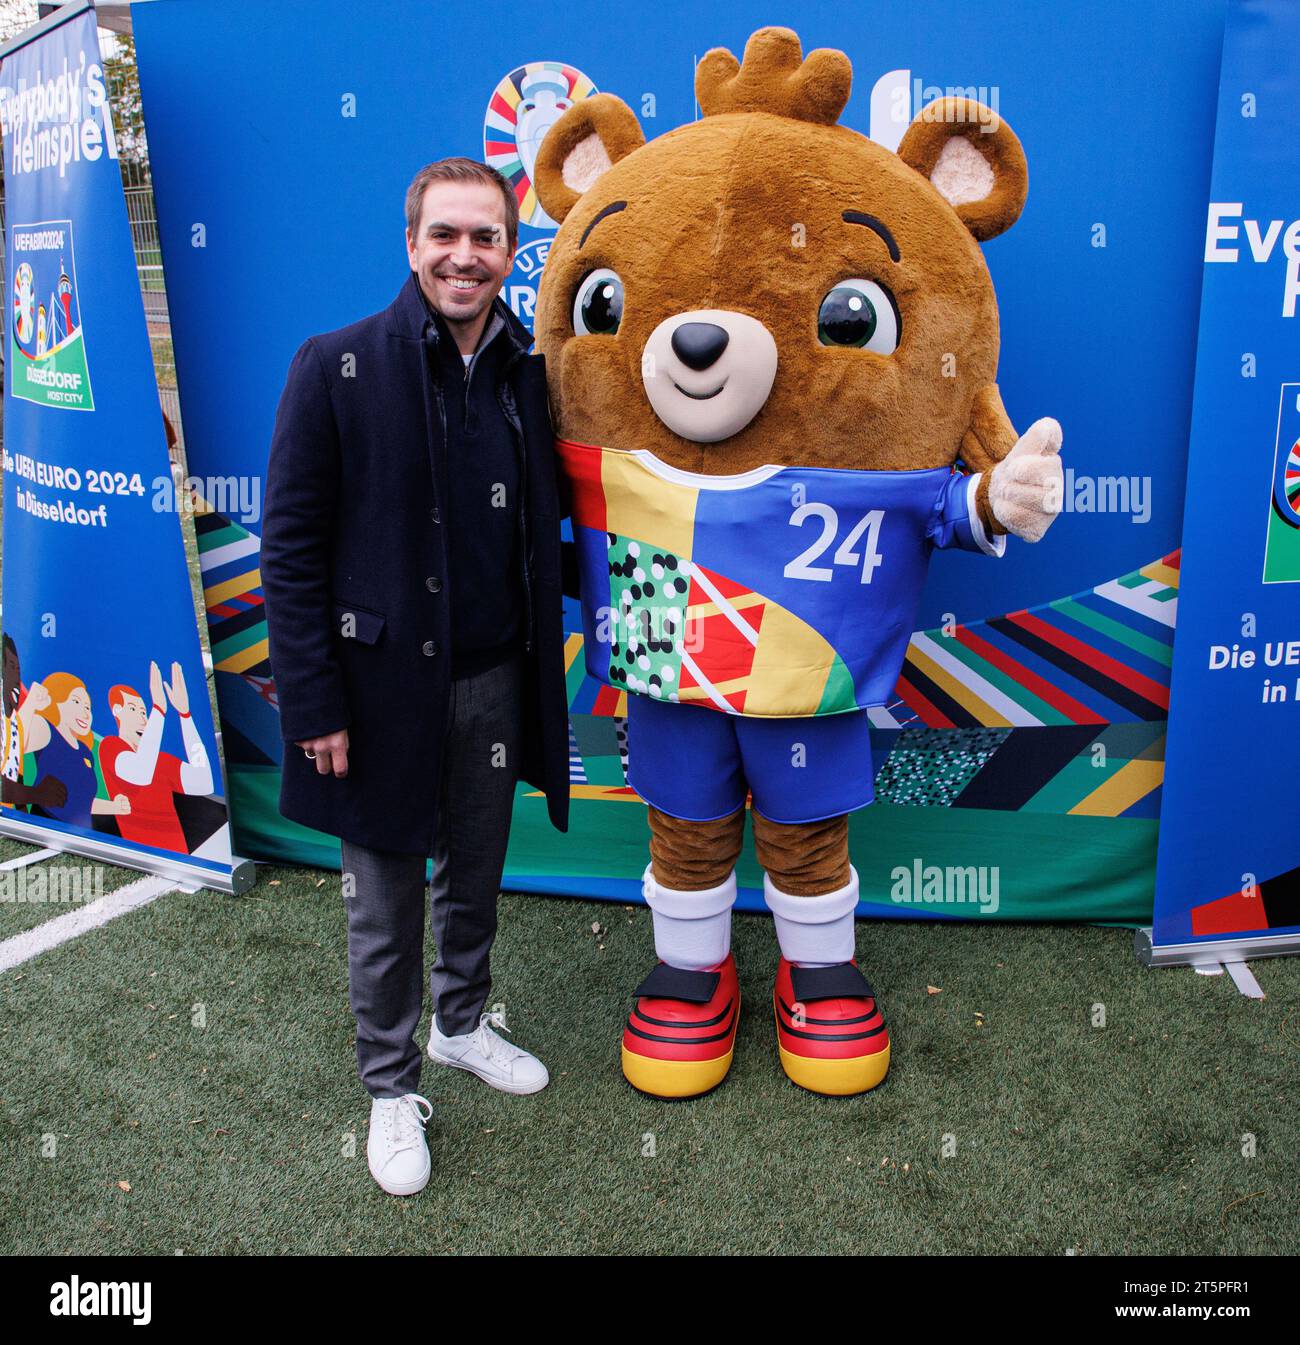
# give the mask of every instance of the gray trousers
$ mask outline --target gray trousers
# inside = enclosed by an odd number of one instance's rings
[[[451,682],[432,880],[427,887],[437,958],[429,978],[432,1002],[440,1031],[457,1036],[475,1029],[490,992],[490,953],[497,926],[496,910],[519,768],[521,675],[518,655],[492,670]],[[426,876],[426,858],[371,849],[343,840],[341,856],[347,914],[350,1002],[357,1026],[357,1056],[360,1079],[373,1098],[392,1098],[417,1090],[423,1055],[413,1036],[422,1013]]]

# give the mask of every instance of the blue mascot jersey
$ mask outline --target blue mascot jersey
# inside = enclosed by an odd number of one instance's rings
[[[892,698],[933,549],[950,545],[1001,556],[1006,537],[988,538],[974,509],[978,478],[943,468],[908,471],[871,471],[769,466],[734,476],[705,476],[671,468],[646,451],[628,452],[558,440],[557,446],[571,484],[573,528],[579,557],[586,664],[591,676],[614,687],[665,701],[693,703],[736,715],[774,717],[832,715],[882,704]]]

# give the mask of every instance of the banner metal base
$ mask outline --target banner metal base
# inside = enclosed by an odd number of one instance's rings
[[[1258,958],[1300,953],[1300,934],[1271,934],[1266,932],[1215,941],[1158,945],[1152,945],[1152,927],[1142,927],[1135,932],[1135,952],[1142,965],[1149,967],[1178,965],[1205,966],[1247,961]]]
[[[254,862],[233,856],[230,871],[218,871],[188,863],[180,855],[173,858],[135,849],[121,844],[52,832],[46,828],[5,816],[0,818],[0,835],[14,839],[145,872],[169,879],[190,890],[204,887],[237,896],[255,885],[255,867]]]

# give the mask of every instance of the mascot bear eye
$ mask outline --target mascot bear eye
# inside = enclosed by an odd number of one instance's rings
[[[573,311],[573,327],[576,334],[613,335],[617,333],[622,316],[624,292],[622,282],[616,272],[607,268],[601,268],[588,274],[580,283],[575,297]]]
[[[901,322],[890,291],[873,281],[855,278],[842,281],[823,298],[818,315],[818,338],[823,345],[864,348],[883,355],[892,354],[897,348],[901,334]]]

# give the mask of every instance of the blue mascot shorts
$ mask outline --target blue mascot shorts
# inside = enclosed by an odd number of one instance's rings
[[[867,714],[863,711],[802,718],[767,718],[732,715],[699,706],[665,702],[635,693],[628,696],[628,782],[645,801],[672,817],[705,822],[727,816],[743,806],[750,791],[755,809],[769,820],[782,823],[810,822],[851,812],[872,802],[874,777]]]

